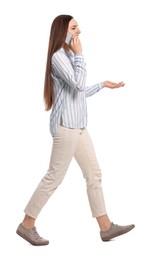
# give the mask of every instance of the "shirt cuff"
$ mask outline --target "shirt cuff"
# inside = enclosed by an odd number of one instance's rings
[[[104,83],[102,81],[100,84],[99,82],[100,88],[100,89],[104,88]]]

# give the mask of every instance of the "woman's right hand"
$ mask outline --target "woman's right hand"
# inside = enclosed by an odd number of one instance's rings
[[[104,81],[103,84],[103,86],[109,88],[113,89],[121,87],[124,87],[125,83],[122,81],[117,83],[109,81]]]

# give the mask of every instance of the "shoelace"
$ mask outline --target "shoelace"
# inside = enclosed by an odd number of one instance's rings
[[[31,230],[33,230],[33,234],[36,240],[41,239],[41,238],[38,233],[36,229],[36,227],[35,227]]]

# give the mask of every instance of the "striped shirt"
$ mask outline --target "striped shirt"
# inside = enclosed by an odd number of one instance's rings
[[[52,74],[54,85],[54,92],[53,105],[50,116],[50,132],[53,137],[56,133],[59,125],[61,124],[66,127],[71,128],[85,128],[87,125],[87,107],[86,98],[94,94],[99,91],[103,87],[102,83],[99,83],[90,87],[86,87],[86,65],[82,54],[75,54],[71,51],[66,51],[63,47],[53,54],[52,59],[52,67],[53,69]]]

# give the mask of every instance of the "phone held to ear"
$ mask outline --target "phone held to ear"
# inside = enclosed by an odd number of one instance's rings
[[[67,33],[67,37],[66,35],[65,43],[69,45],[71,44],[72,36],[68,31]]]

